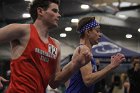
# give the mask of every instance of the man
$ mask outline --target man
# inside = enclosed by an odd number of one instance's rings
[[[80,47],[75,50],[74,55],[74,59],[65,67],[66,69],[62,71],[60,69],[60,54],[61,56],[60,50],[60,46],[59,42],[55,39],[49,36],[48,33],[49,29],[51,29],[58,26],[58,22],[60,17],[58,5],[59,5],[59,1],[57,0],[34,0],[32,4],[30,6],[30,12],[31,16],[33,19],[34,23],[32,24],[11,24],[0,29],[0,43],[6,42],[10,42],[11,44],[12,54],[11,59],[12,57],[11,66],[11,75],[10,82],[9,86],[7,90],[7,93],[45,93],[45,90],[48,84],[53,88],[55,88],[62,83],[63,83],[68,80],[69,77],[82,66],[86,64],[88,62],[87,61],[91,60],[91,54],[87,48],[84,48]],[[0,83],[1,87],[2,85],[1,81],[5,81],[1,76],[0,79]]]
[[[130,69],[128,69],[127,73],[128,75],[130,87],[129,88],[129,93],[140,93],[140,56],[135,56],[137,57],[132,57],[132,61],[131,59],[133,67]]]
[[[106,74],[110,72],[118,66],[119,66],[120,63],[125,60],[124,54],[118,53],[117,54],[112,56],[111,59],[111,63],[103,69],[99,71],[97,71],[97,69],[96,64],[94,59],[93,59],[86,65],[80,68],[80,70],[78,71],[71,77],[69,85],[66,90],[66,93],[93,93],[94,89],[94,84],[98,81],[102,79]],[[80,32],[80,46],[82,47],[86,47],[90,49],[90,51],[92,50],[92,46],[98,44],[98,40],[100,39],[101,35],[100,29],[100,25],[96,22],[95,17],[87,17],[83,18],[79,21],[77,30]],[[94,53],[93,54],[94,56]]]

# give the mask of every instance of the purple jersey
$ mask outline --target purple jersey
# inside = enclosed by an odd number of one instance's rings
[[[84,84],[80,70],[76,72],[70,79],[70,83],[68,87],[69,88],[67,88],[65,93],[93,93],[94,89],[94,84],[89,87],[88,87]],[[93,69],[92,73],[93,72],[96,72],[97,70],[97,69],[96,65],[95,60],[91,60],[92,65]]]

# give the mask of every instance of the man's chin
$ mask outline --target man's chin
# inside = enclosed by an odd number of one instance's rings
[[[58,27],[58,23],[54,23],[56,24],[53,24],[53,27]]]
[[[48,28],[52,29],[59,26],[57,25],[59,24],[54,24],[52,25]]]
[[[55,24],[55,27],[58,27],[58,24]]]
[[[98,41],[97,41],[93,44],[96,45],[100,42]]]

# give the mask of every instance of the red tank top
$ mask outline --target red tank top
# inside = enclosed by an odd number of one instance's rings
[[[54,41],[51,37],[48,37],[48,44],[45,44],[40,38],[35,27],[31,24],[30,27],[31,31],[30,32],[30,38],[26,48],[25,49],[23,53],[18,59],[12,60],[11,65],[10,63],[11,70],[11,74],[10,83],[8,88],[7,93],[45,93],[45,90],[51,77],[54,73],[56,68],[57,48],[57,47]]]

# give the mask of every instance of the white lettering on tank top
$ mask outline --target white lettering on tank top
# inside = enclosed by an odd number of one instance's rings
[[[57,48],[53,45],[49,44],[48,47],[48,52],[45,51],[39,48],[35,48],[35,53],[37,53],[41,55],[40,57],[40,61],[41,60],[45,62],[49,62],[49,58],[56,59],[57,53]]]

